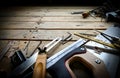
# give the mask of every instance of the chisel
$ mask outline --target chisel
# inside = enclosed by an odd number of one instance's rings
[[[46,74],[46,64],[47,56],[47,52],[51,52],[56,49],[59,45],[62,39],[63,38],[55,38],[55,39],[46,45],[45,45],[43,49],[39,48],[40,54],[38,54],[37,58],[33,72],[33,78],[45,78]]]

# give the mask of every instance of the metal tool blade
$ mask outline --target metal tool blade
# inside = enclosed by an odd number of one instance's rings
[[[48,48],[46,50],[46,52],[52,53],[51,52],[55,50],[55,48],[57,48],[60,44],[62,40],[62,38],[58,37],[56,38],[46,45],[44,47]]]
[[[9,74],[8,78],[14,76],[20,75],[21,74],[25,71],[36,62],[36,59],[38,55],[38,52],[35,53],[29,58],[17,67]]]
[[[53,65],[63,57],[69,53],[73,50],[85,44],[86,42],[87,44],[87,41],[80,39],[79,40],[67,47],[60,51],[54,55],[47,59],[47,69]]]
[[[103,52],[99,54],[96,53],[95,50],[87,49],[88,51],[92,53],[96,56],[100,58],[102,60],[103,60],[106,67],[109,73],[110,77],[111,78],[117,78],[115,77],[116,75],[117,69],[119,64],[120,58],[120,56],[119,55],[115,55],[110,53]],[[120,32],[119,34],[120,28],[120,26],[119,25],[115,25],[108,28],[108,29],[103,32],[107,34],[108,34],[108,35],[120,38]],[[95,46],[99,46],[97,47],[112,49],[108,47],[92,41],[89,42],[85,45]],[[101,35],[98,35],[96,38],[109,43],[109,41]]]

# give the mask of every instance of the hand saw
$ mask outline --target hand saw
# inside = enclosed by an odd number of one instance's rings
[[[93,71],[93,76],[96,78],[115,78],[115,77],[117,70],[120,59],[120,57],[119,56],[107,53],[96,54],[94,51],[95,50],[91,50],[87,49],[88,50],[83,49],[82,51],[81,46],[82,45],[86,42],[83,40],[79,40],[69,46],[62,50],[56,54],[47,59],[47,71],[51,74],[53,78],[78,78],[80,77],[75,77],[75,76],[71,69],[69,65],[72,61],[79,60],[79,62],[82,62],[87,68],[91,70],[92,73]],[[119,33],[120,29],[118,26],[113,26],[109,28],[104,32],[107,34],[108,34],[119,37],[120,39],[120,37]],[[101,46],[101,45],[94,42],[88,42],[87,45],[92,45]],[[106,39],[99,35],[95,38],[108,42],[107,41]],[[79,53],[83,53],[81,54],[77,54]],[[77,53],[76,55],[73,54]],[[103,44],[102,47],[104,47]],[[88,52],[85,51],[90,51]],[[88,78],[90,78],[89,76]]]
[[[66,65],[63,63],[65,63],[67,59],[76,54],[81,54],[86,52],[85,48],[84,47],[80,47],[82,46],[86,43],[88,42],[84,40],[79,39],[81,40],[79,40],[65,48],[59,52],[47,59],[47,71],[51,74],[53,78],[71,78],[71,74],[69,72],[67,68],[66,70]]]
[[[85,51],[87,50],[83,47],[81,47],[89,41],[81,40],[81,39],[72,44],[67,47],[51,57],[47,59],[47,70],[53,78],[76,78],[69,65],[72,61],[77,60],[79,59],[75,59],[77,58],[81,59],[80,61],[86,62],[84,63],[93,69],[92,70],[94,71],[94,77],[96,78],[100,77],[98,78],[109,78],[108,72],[107,72],[103,61],[101,60],[100,62],[102,63],[100,64],[95,63],[95,60],[100,59],[98,58],[92,54],[88,52]],[[101,74],[99,75],[98,76],[98,71],[101,70]],[[82,78],[84,78],[83,76]],[[89,78],[91,78],[90,76]]]
[[[95,53],[94,50],[88,49],[89,53],[90,52],[102,60],[103,60],[104,63],[106,67],[108,72],[109,72],[110,78],[116,78],[117,68],[118,70],[120,60],[120,56],[119,55],[115,55],[110,53],[103,52],[99,54]],[[120,26],[118,25],[114,25],[110,27],[106,30],[103,32],[111,36],[115,37],[120,38],[120,32],[119,34],[120,28]],[[102,48],[106,48],[111,49],[111,48],[105,46],[95,42],[91,41],[89,42],[85,45],[89,45],[94,46],[94,45]],[[105,42],[108,42],[109,44],[109,42],[106,38],[101,35],[99,35],[95,38],[98,39],[99,39]]]
[[[86,50],[83,48],[81,48],[82,45],[86,43],[86,41],[82,40],[78,40],[78,41],[72,44],[59,52],[51,57],[47,59],[47,70],[50,72],[54,71],[55,73],[52,74],[53,77],[56,78],[54,77],[59,78],[70,78],[74,77],[72,76],[73,72],[72,74],[70,73],[71,71],[67,66],[69,64],[65,64],[71,62],[71,60],[70,62],[71,58],[76,57],[76,55],[74,55],[77,51],[77,53],[81,53],[85,54]],[[92,57],[94,54],[95,58],[101,59],[101,61],[97,60],[95,60],[94,64],[96,61],[99,65],[100,62],[104,63],[106,68],[107,68],[107,72],[108,71],[111,78],[115,78],[115,76],[117,69],[120,58],[118,56],[107,53],[101,53],[100,55],[93,52],[95,51],[91,50],[93,51],[86,49],[91,52],[89,53],[92,53]],[[105,32],[105,33],[110,34],[115,36],[120,37],[119,33],[120,29],[120,28],[116,26],[114,27],[115,26],[108,28]],[[66,71],[67,69],[67,73],[62,72],[58,72],[59,68],[60,70],[63,69],[64,69],[64,66]],[[103,40],[104,40],[107,41],[99,35],[96,38]],[[96,45],[96,43],[90,42],[89,41],[89,45]],[[66,59],[65,56],[68,55],[68,56]],[[61,58],[63,58],[64,56],[64,59],[61,60]],[[68,54],[71,52],[72,52],[72,54]],[[61,69],[61,65],[63,65],[63,66]],[[97,44],[98,46],[100,45],[98,44]],[[110,32],[113,31],[115,32]],[[91,54],[87,54],[90,55],[91,55]],[[102,47],[104,47],[103,45]],[[72,56],[74,57],[71,57]],[[35,64],[35,61],[34,62]]]
[[[104,52],[101,52],[103,53],[97,54],[94,50],[88,49],[87,50],[102,60],[104,61],[102,62],[104,62],[108,72],[109,72],[110,78],[116,78],[117,68],[119,67],[119,63],[120,59],[119,55],[115,55],[107,52],[108,53]],[[115,37],[120,38],[120,34],[119,33],[120,29],[119,25],[117,25],[109,27],[106,31],[103,32],[111,36]],[[85,45],[96,46],[107,49],[107,48],[110,49],[112,49],[101,44],[91,41],[89,42]],[[99,35],[95,38],[101,40],[105,42],[109,43],[109,41],[101,35]],[[119,50],[118,51],[119,53]]]

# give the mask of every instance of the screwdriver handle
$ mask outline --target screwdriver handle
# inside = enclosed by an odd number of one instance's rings
[[[39,54],[37,58],[33,72],[33,78],[45,78],[46,74],[46,64],[47,54],[43,53],[44,54]]]

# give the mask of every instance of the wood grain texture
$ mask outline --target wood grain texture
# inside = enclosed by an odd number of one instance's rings
[[[0,40],[10,40],[15,41],[13,40],[20,41],[19,48],[22,49],[24,48],[26,44],[24,42],[25,40],[27,44],[28,41],[32,41],[29,47],[32,47],[30,50],[30,48],[28,49],[29,51],[27,55],[25,56],[31,56],[29,55],[33,52],[33,46],[30,46],[33,44],[37,45],[37,42],[42,41],[48,42],[52,40],[57,37],[66,37],[67,34],[68,36],[67,32],[69,32],[73,35],[72,36],[73,39],[70,41],[71,43],[79,39],[80,38],[72,34],[76,32],[91,34],[97,35],[98,33],[94,31],[94,29],[102,31],[106,30],[111,24],[112,23],[106,23],[104,19],[103,19],[101,23],[101,18],[97,17],[96,18],[90,17],[83,19],[81,14],[71,14],[71,12],[86,12],[96,8],[91,6],[89,7],[80,6],[76,7],[71,6],[67,7],[61,6],[52,7],[48,6],[39,6],[31,7],[33,6],[26,7],[22,6],[24,7],[14,7],[4,8],[0,7]],[[65,46],[63,45],[62,45],[63,47]],[[62,48],[61,48],[59,49],[64,49]],[[67,45],[69,45],[68,43]],[[24,54],[26,54],[25,52]],[[52,55],[51,53],[50,55]],[[54,52],[53,53],[54,55]]]
[[[84,19],[83,18],[81,14],[76,14],[74,15],[70,13],[75,12],[87,12],[97,7],[87,6],[89,7],[81,6],[74,6],[76,7],[70,6],[67,7],[63,6],[52,6],[54,7],[46,6],[31,6],[25,7],[27,6],[23,6],[21,7],[10,7],[6,8],[0,7],[0,49],[1,52],[3,48],[4,48],[8,41],[12,41],[13,43],[11,48],[5,56],[5,57],[0,63],[0,68],[11,71],[9,70],[11,69],[10,58],[14,53],[16,51],[19,49],[24,50],[24,49],[30,40],[30,43],[27,48],[27,50],[22,53],[27,57],[30,57],[32,53],[37,51],[39,50],[35,50],[37,46],[42,48],[42,47],[57,37],[65,37],[68,35],[67,32],[70,32],[72,35],[72,38],[74,38],[67,43],[63,45],[62,44],[53,52],[47,53],[48,56],[46,57],[50,57],[66,47],[74,42],[80,38],[72,34],[76,32],[90,34],[97,35],[98,33],[93,30],[95,29],[101,31],[101,32],[105,30],[109,27],[110,27],[112,23],[109,23],[105,22],[105,19],[102,19],[98,17],[95,18],[91,17]],[[41,40],[43,42],[39,45],[38,45]],[[37,66],[41,68],[41,64]],[[45,64],[45,61],[44,62]]]
[[[66,66],[70,73],[73,78],[76,78],[69,66],[70,63],[76,61],[81,62],[84,66],[88,68],[88,70],[90,70],[92,74],[93,72],[93,77],[98,78],[110,78],[107,70],[103,61],[95,56],[91,53],[89,52],[85,52],[87,53],[79,54],[75,55],[71,57],[71,58],[66,61]],[[97,59],[100,60],[100,64],[98,64],[94,61]],[[82,73],[78,73],[81,74],[82,76]],[[80,70],[79,68],[78,70]]]
[[[80,38],[76,36],[75,37],[74,32],[83,33],[85,33],[97,35],[99,33],[97,32],[93,29],[89,30],[6,30],[2,31],[1,29],[0,34],[1,35],[3,36],[0,36],[0,40],[5,39],[13,39],[11,38],[16,39],[29,39],[27,40],[32,39],[37,39],[41,40],[39,39],[44,40],[51,40],[57,37],[65,37],[69,34],[66,33],[68,32],[72,34],[72,38],[74,38],[71,40],[77,40]],[[100,30],[101,32],[105,30]]]
[[[97,28],[95,29],[100,28],[98,29],[102,28],[100,29],[104,28],[102,29],[108,28],[111,24],[112,23],[100,22],[93,22],[87,21],[89,22],[84,21],[80,22],[43,22],[39,21],[37,22],[3,22],[5,23],[1,22],[0,23],[0,30],[4,30],[2,29],[7,30],[7,29],[12,30],[27,30],[32,29],[30,30],[34,29],[32,30],[39,29],[37,30],[48,29],[52,29],[50,30],[54,29],[52,30],[57,29],[59,30],[60,29],[68,30],[71,29],[81,30],[79,29],[87,29],[85,30],[90,29]]]
[[[43,16],[39,17],[32,16],[28,17],[27,16],[21,17],[16,17],[12,16],[12,17],[0,17],[1,18],[0,21],[1,22],[9,21],[12,22],[40,22],[38,21],[42,22],[46,22],[44,21],[51,22],[74,22],[78,21],[76,22],[87,21],[92,21],[96,22],[97,21],[102,21],[100,20],[105,21],[103,20],[102,19],[97,17],[98,18],[89,17],[85,19],[84,20],[82,16],[77,17],[79,16],[71,16],[67,17],[63,16],[55,16],[47,17]]]
[[[46,63],[47,55],[45,54],[42,54],[38,55],[35,65],[33,72],[33,78],[45,78],[46,74]]]
[[[15,16],[22,16],[20,17],[27,16],[45,16],[43,15],[48,16],[71,16],[71,12],[78,12],[85,11],[89,11],[95,8],[96,7],[69,7],[71,6],[67,7],[62,6],[64,7],[60,6],[61,7],[42,7],[38,6],[40,7],[18,7],[4,8],[0,8],[1,9],[0,14],[0,16],[8,16],[6,17]],[[78,15],[72,15],[75,16],[80,16],[80,14],[76,14]]]

